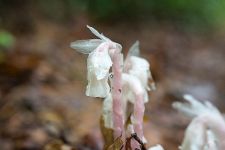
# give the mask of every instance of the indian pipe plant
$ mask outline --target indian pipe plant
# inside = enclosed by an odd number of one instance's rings
[[[86,96],[104,98],[102,112],[100,120],[101,129],[104,140],[104,150],[163,150],[162,146],[158,145],[150,148],[146,148],[147,141],[144,136],[143,127],[143,120],[145,108],[145,103],[148,102],[148,95],[147,91],[151,91],[155,89],[155,85],[151,75],[149,62],[143,58],[140,57],[139,42],[135,42],[129,51],[125,59],[122,53],[122,45],[111,40],[90,26],[86,26],[98,39],[79,40],[71,43],[71,47],[81,53],[88,54],[87,63],[87,74],[88,84],[86,88]],[[181,150],[225,150],[225,123],[224,118],[220,112],[211,104],[208,102],[204,105],[199,102],[189,95],[185,95],[184,98],[192,105],[183,104],[179,102],[174,103],[173,106],[180,111],[194,119],[186,130],[184,141],[180,147]]]

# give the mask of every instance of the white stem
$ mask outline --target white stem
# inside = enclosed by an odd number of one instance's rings
[[[193,119],[195,120],[193,121],[200,122],[204,125],[206,131],[208,127],[209,128],[215,133],[215,134],[219,142],[218,143],[219,149],[225,149],[225,122],[223,118],[221,117],[223,116],[217,116],[215,117],[214,115],[206,114],[207,115],[202,115],[197,117],[197,118]]]

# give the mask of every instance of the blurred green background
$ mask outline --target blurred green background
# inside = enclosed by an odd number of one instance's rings
[[[68,21],[69,18],[77,14],[82,13],[86,13],[90,15],[93,19],[97,19],[99,21],[110,22],[129,21],[133,22],[140,21],[169,22],[177,25],[178,26],[187,28],[198,27],[199,29],[206,28],[216,27],[224,25],[225,19],[225,1],[223,0],[155,0],[87,0],[40,0],[36,1],[32,0],[0,0],[0,8],[1,26],[7,27],[9,20],[16,16],[15,20],[19,20],[22,22],[26,22],[26,20],[34,14],[38,14],[53,20],[62,21]]]

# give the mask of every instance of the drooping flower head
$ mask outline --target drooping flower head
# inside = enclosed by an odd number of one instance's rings
[[[126,102],[129,101],[134,104],[136,99],[136,95],[139,94],[143,94],[141,95],[145,96],[146,91],[144,87],[142,85],[140,79],[135,76],[127,73],[123,73],[122,76],[122,98],[124,103],[128,103]]]
[[[88,84],[86,90],[86,94],[87,96],[96,97],[100,97],[104,98],[105,97],[109,94],[110,88],[108,84],[108,79],[109,71],[112,65],[112,61],[110,57],[115,50],[120,50],[122,49],[121,45],[112,41],[108,38],[101,34],[96,30],[93,28],[89,26],[87,26],[93,34],[97,36],[99,39],[79,40],[71,43],[71,47],[84,54],[89,54],[87,61],[88,76],[87,74]]]
[[[184,94],[184,99],[190,103],[173,102],[173,107],[187,116],[193,119],[190,124],[186,130],[184,139],[181,146],[181,150],[196,150],[200,149],[207,150],[215,150],[224,149],[225,147],[225,141],[224,143],[225,135],[225,121],[222,114],[220,113],[218,109],[209,102],[202,103],[195,99],[193,96],[186,94],[185,96]]]
[[[139,43],[140,42],[136,41],[129,50],[128,54],[125,60],[124,68],[124,72],[125,72],[132,75],[136,76],[140,81],[142,85],[145,89],[149,91],[150,90],[155,90],[155,84],[154,84],[150,70],[150,66],[149,62],[145,59],[140,57],[139,55],[140,55]],[[144,101],[147,102],[148,102],[148,95],[146,90],[145,92],[145,96]],[[150,85],[148,84],[149,82],[150,79],[151,81]]]

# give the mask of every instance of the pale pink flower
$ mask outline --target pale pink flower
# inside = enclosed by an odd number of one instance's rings
[[[105,97],[109,94],[110,88],[108,83],[108,79],[109,71],[112,66],[112,61],[110,56],[111,56],[113,52],[117,49],[121,50],[121,45],[117,43],[113,42],[102,34],[98,33],[98,31],[91,27],[87,26],[91,31],[93,34],[100,38],[101,39],[80,40],[71,43],[71,47],[84,54],[88,54],[89,55],[87,61],[87,66],[88,76],[87,74],[88,84],[86,90],[86,94],[87,96],[104,98]]]

